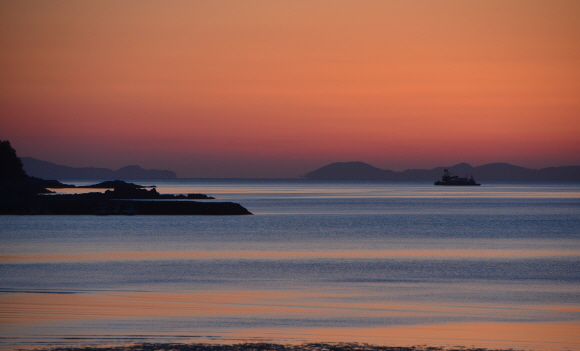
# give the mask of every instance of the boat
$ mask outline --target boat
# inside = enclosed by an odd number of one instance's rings
[[[444,174],[441,181],[437,181],[433,184],[436,185],[441,185],[464,186],[481,186],[473,179],[472,175],[471,178],[467,178],[467,176],[464,178],[459,178],[458,176],[450,175],[449,171],[446,169],[444,169]]]

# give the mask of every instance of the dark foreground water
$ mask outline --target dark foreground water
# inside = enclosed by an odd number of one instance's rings
[[[62,345],[119,344],[139,342],[277,342],[281,343],[326,342],[358,342],[402,346],[414,345],[453,346],[547,350],[580,349],[580,183],[487,182],[480,187],[436,187],[430,182],[340,182],[293,180],[187,180],[139,181],[144,185],[157,184],[159,193],[205,193],[223,201],[239,202],[255,215],[251,216],[0,216],[0,348]]]

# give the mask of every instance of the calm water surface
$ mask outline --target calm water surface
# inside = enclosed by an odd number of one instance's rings
[[[549,350],[580,349],[580,183],[534,182],[488,182],[480,187],[436,187],[430,182],[347,182],[292,180],[181,180],[135,181],[143,185],[156,184],[160,193],[204,193],[216,197],[216,201],[235,201],[249,209],[254,216],[0,216],[0,347],[17,348],[28,346],[110,344],[138,342],[215,342],[270,341],[288,343],[311,341],[347,341],[399,345],[470,346]],[[67,181],[78,185],[98,183],[94,181]]]

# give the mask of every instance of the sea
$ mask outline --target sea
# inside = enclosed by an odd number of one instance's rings
[[[453,187],[433,185],[433,181],[337,181],[298,179],[163,179],[131,181],[140,185],[156,185],[158,192],[175,194],[202,193],[217,198],[206,201],[239,203],[254,214],[245,216],[71,216],[48,215],[24,216],[0,215],[0,349],[44,348],[61,346],[122,345],[141,343],[263,343],[353,342],[392,346],[428,346],[530,350],[580,350],[580,182],[506,181],[481,181],[481,186]],[[77,186],[101,182],[97,180],[61,180]]]

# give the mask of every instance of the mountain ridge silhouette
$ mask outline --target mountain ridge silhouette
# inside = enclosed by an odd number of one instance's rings
[[[79,168],[66,166],[30,157],[20,157],[22,163],[27,174],[36,177],[46,179],[139,179],[158,179],[177,178],[177,173],[168,170],[144,169],[137,165],[131,165],[123,167],[117,170],[113,170],[106,168],[84,167]]]
[[[414,180],[439,179],[446,168],[451,173],[461,177],[466,176],[486,180],[569,180],[576,181],[580,180],[580,166],[570,166],[550,167],[539,169],[531,169],[506,163],[492,163],[474,167],[464,162],[451,166],[428,169],[410,169],[399,172],[381,169],[360,161],[335,162],[308,173],[302,177],[309,179],[322,179],[385,180]]]

